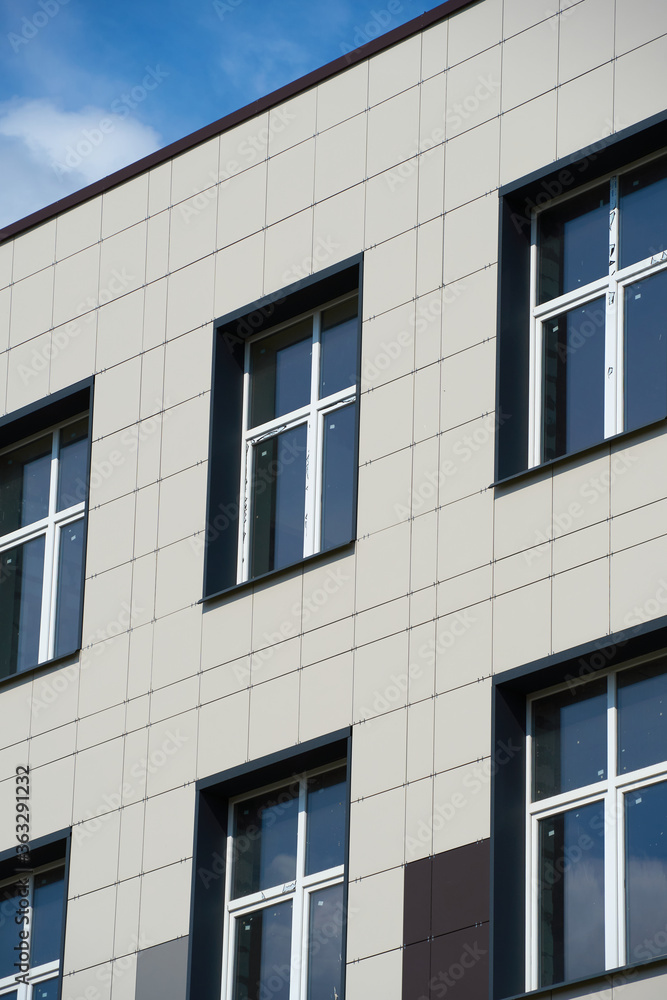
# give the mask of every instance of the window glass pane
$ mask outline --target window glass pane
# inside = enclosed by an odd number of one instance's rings
[[[356,406],[351,404],[324,415],[324,435],[322,505],[321,549],[326,550],[349,541],[353,538],[354,526],[355,442],[356,416]]]
[[[351,299],[325,310],[322,315],[321,342],[320,384],[319,392],[321,398],[356,384],[358,352],[357,296]]]
[[[306,424],[261,441],[253,449],[251,564],[251,575],[256,576],[299,561],[303,558],[307,432]]]
[[[663,662],[638,666],[617,674],[618,732],[618,773],[625,773],[667,760],[667,673]]]
[[[607,716],[606,680],[602,679],[580,684],[570,689],[535,701],[533,707],[533,797],[535,801],[603,780],[606,776],[607,738]]]
[[[57,988],[59,978],[55,977],[48,980],[42,981],[34,986],[32,996],[33,1000],[58,1000],[58,995]]]
[[[0,677],[35,666],[38,661],[44,561],[45,536],[42,535],[24,544],[0,552]]]
[[[600,297],[583,306],[567,311],[543,324],[544,336],[543,460],[548,460],[583,449],[604,440],[605,323],[605,299]]]
[[[667,953],[665,942],[667,923],[667,782],[661,783],[625,794],[627,945],[627,962],[635,962]]]
[[[50,434],[35,441],[0,456],[0,534],[5,534],[41,519],[48,514],[52,441]]]
[[[667,230],[665,223],[667,216],[667,159],[662,158],[624,175],[620,179],[619,219],[620,233],[620,266],[624,267],[667,249]]]
[[[298,813],[298,783],[291,786],[282,788],[239,803],[235,808],[235,816],[232,899],[295,880],[296,874],[297,823]]]
[[[2,994],[2,1000],[18,1000],[18,995],[15,990],[9,993]]]
[[[539,303],[543,302],[585,285],[608,274],[609,264],[609,184],[605,185],[544,212],[539,216]]]
[[[667,416],[667,270],[625,287],[625,430],[631,430]]]
[[[602,802],[597,802],[542,820],[539,824],[539,921],[540,986],[587,977],[602,971],[605,965],[604,914],[604,811]]]
[[[246,914],[236,920],[236,944],[235,949],[233,995],[234,1000],[265,1000],[269,997],[273,1000],[289,1000],[290,980],[292,902],[288,901]]]
[[[11,885],[0,888],[0,913],[1,917],[0,930],[0,979],[14,975],[19,971],[14,968],[14,964],[17,960],[18,951],[13,950],[19,946],[19,932],[23,925],[19,925],[14,921],[19,909],[19,901],[21,897],[18,885]]]
[[[253,427],[302,407],[310,402],[311,378],[312,317],[299,322],[280,332],[254,342],[251,346],[251,401],[249,426]]]
[[[57,506],[58,512],[85,500],[87,494],[86,479],[88,428],[88,416],[62,428],[60,432],[59,457],[59,476]]]
[[[307,813],[306,875],[308,875],[344,864],[344,848],[346,805],[346,769],[342,767],[310,778],[308,782]]]
[[[57,609],[54,656],[58,656],[78,648],[79,644],[80,617],[82,590],[82,573],[84,521],[81,519],[61,527],[59,537]]]
[[[64,870],[61,866],[34,876],[34,908],[31,947],[31,965],[36,967],[48,962],[57,960],[60,954],[63,910]]]
[[[343,915],[343,885],[339,884],[310,893],[310,910],[308,956],[308,1000],[342,1000],[342,937]]]

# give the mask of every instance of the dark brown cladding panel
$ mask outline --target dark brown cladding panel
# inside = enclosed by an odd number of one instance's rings
[[[488,839],[408,864],[405,869],[404,913],[403,1000],[437,1000],[446,996],[453,1000],[488,1000],[489,978],[488,950],[489,943],[490,844]]]
[[[428,1000],[439,1000],[445,996],[450,1000],[489,1000],[489,923],[480,926],[468,928],[436,938],[432,941]]]
[[[405,872],[404,897],[404,943],[410,945],[420,941],[425,941],[431,936],[432,874],[432,858],[426,858],[407,864]]]
[[[436,855],[433,859],[432,915],[431,934],[435,936],[489,921],[490,879],[490,858],[489,839]]]
[[[396,44],[444,19],[459,10],[483,0],[448,0],[433,9],[327,64],[260,99],[202,128],[78,191],[5,227],[0,230],[0,243],[98,195],[212,138],[270,108],[297,95],[373,55]]]

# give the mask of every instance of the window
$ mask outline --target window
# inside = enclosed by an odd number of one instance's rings
[[[667,157],[660,156],[621,171],[537,211],[534,216],[531,413],[531,466],[582,450],[623,431],[632,430],[667,417],[667,203]]]
[[[528,699],[527,789],[527,901],[526,989],[534,989],[594,976],[605,970],[633,964],[667,954],[667,658],[663,655],[586,680],[578,680]]]
[[[667,417],[667,335],[662,318],[667,289],[667,111],[607,137],[528,176],[509,183],[500,189],[500,238],[498,275],[496,483],[509,479],[543,463],[555,461]]]
[[[349,728],[314,739],[199,780],[197,786],[190,949],[188,961],[189,995],[241,1000],[344,1000],[349,780],[351,733]]]
[[[23,671],[45,661],[74,651],[80,646],[80,624],[82,596],[88,456],[88,416],[79,414],[0,450],[0,678]]]
[[[220,321],[216,331],[213,366],[213,385],[204,594],[207,598],[249,580],[253,580],[353,541],[356,531],[356,506],[360,335],[360,259],[323,271]]]
[[[231,801],[227,855],[225,954],[223,968],[224,996],[231,1000],[252,1000],[269,995],[278,1000],[341,1000],[343,978],[344,874],[346,810],[346,767],[343,763],[307,774],[292,783],[279,785]]]
[[[1,910],[0,933],[0,1000],[58,1000],[59,987],[61,943],[63,926],[65,873],[64,865],[59,863],[43,867],[30,874],[4,882],[0,888]]]
[[[355,467],[358,314],[357,295],[352,295],[247,343],[244,409],[242,510],[244,519],[239,557],[239,582],[298,562],[309,555],[349,542],[355,525],[353,507]]]

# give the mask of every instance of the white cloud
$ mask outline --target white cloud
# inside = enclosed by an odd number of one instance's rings
[[[88,106],[78,111],[64,111],[48,99],[16,99],[0,104],[0,174],[4,182],[0,191],[0,225],[6,225],[144,156],[160,147],[162,138],[155,130],[130,116],[128,108],[122,105],[117,115],[99,107]]]

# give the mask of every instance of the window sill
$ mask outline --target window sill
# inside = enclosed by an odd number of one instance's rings
[[[37,676],[42,672],[46,673],[52,669],[59,666],[76,656],[77,662],[80,652],[80,646],[66,653],[42,662],[20,671],[5,676],[0,678],[0,688],[11,685],[11,683],[26,677],[32,679]]]
[[[557,991],[578,987],[584,987],[589,986],[591,993],[614,986],[626,985],[632,982],[637,978],[640,971],[646,969],[658,969],[661,965],[666,966],[665,971],[667,971],[667,955],[662,955],[648,960],[607,970],[593,977],[565,981],[531,991],[513,995],[501,1000],[524,1000],[524,998],[535,998],[535,1000],[551,1000],[552,993],[557,995]],[[623,982],[613,982],[617,977],[621,978]]]
[[[631,440],[646,432],[667,424],[667,418],[663,418],[657,421],[629,431],[624,431],[603,440],[580,451],[569,453],[526,469],[491,483],[489,488],[501,487],[520,483],[523,480],[538,475],[544,471],[575,459],[589,457],[618,442],[625,439]]]
[[[304,558],[299,561],[234,585],[209,595],[205,595],[196,603],[203,604],[228,596],[235,595],[265,582],[279,579],[289,574],[300,567],[305,567],[323,562],[333,555],[341,555],[354,550],[355,540],[353,539],[348,542]]]

